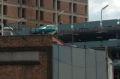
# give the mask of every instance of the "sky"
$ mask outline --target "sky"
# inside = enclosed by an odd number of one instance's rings
[[[94,21],[98,20],[96,21],[100,20],[101,14],[101,10],[104,6],[109,5],[109,6],[102,11],[103,15],[102,13],[103,20],[116,19],[120,19],[120,0],[89,0],[89,16],[88,14],[89,18],[89,21]]]

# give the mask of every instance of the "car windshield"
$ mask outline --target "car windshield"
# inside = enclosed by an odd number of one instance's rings
[[[40,29],[46,29],[46,26],[42,26],[40,27],[38,28]]]
[[[49,29],[55,29],[55,26],[53,25],[47,25],[46,28]]]
[[[39,27],[39,29],[54,29],[58,28],[54,25],[46,25]]]

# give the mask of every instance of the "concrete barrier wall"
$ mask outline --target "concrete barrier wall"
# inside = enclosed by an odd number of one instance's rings
[[[107,68],[106,61],[106,53],[105,51],[101,51],[90,49],[85,49],[70,47],[65,46],[53,45],[53,79],[107,79],[107,70],[106,66]]]

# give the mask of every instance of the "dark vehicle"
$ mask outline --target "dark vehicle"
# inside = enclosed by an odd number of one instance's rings
[[[31,30],[32,34],[55,34],[57,31],[57,26],[55,25],[50,24],[52,25],[46,25],[35,28],[32,28],[32,32]]]

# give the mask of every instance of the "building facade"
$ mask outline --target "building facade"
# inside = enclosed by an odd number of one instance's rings
[[[87,21],[88,11],[88,0],[3,0],[3,6],[2,4],[2,0],[0,2],[0,12],[1,16],[0,18],[2,23],[2,20],[4,24],[9,23],[16,23],[21,22],[25,24],[27,24],[27,25],[32,27],[37,25],[38,24],[43,24],[58,23],[62,23],[66,24],[67,23],[71,23],[82,22]]]

